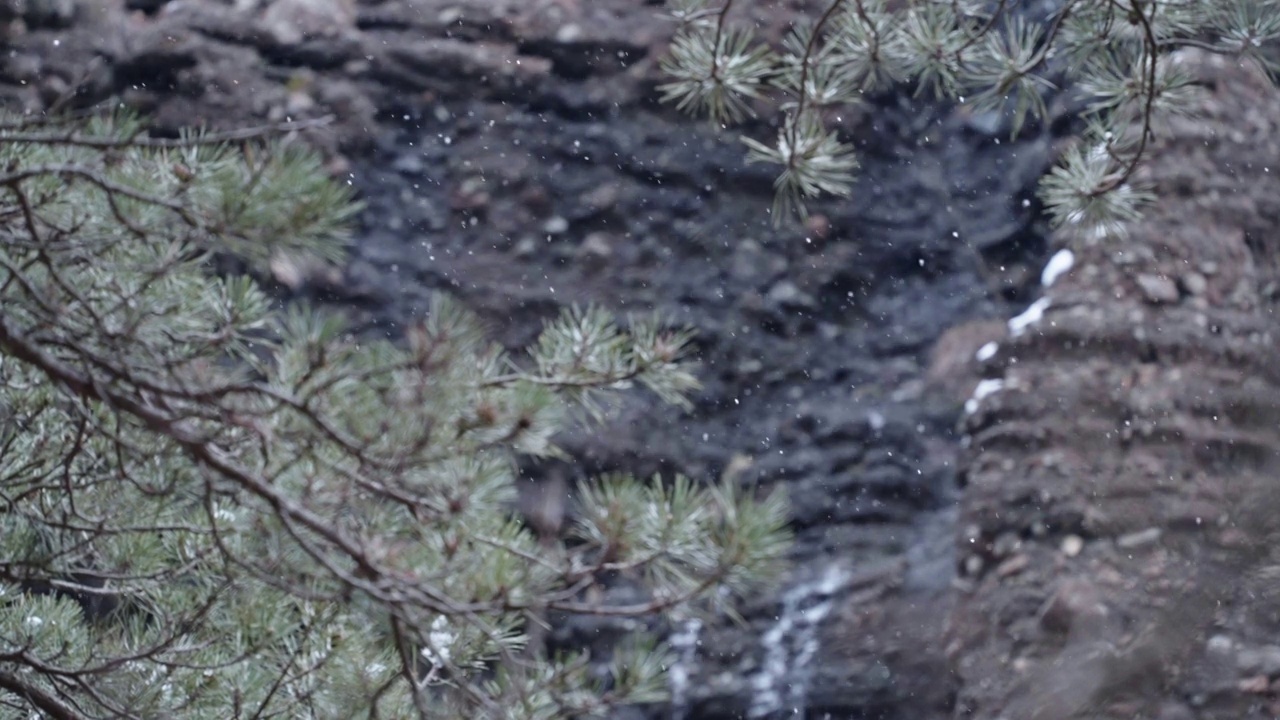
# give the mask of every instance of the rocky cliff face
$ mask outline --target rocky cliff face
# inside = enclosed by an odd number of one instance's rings
[[[984,364],[993,389],[965,422],[971,443],[963,463],[964,488],[960,521],[961,579],[948,650],[962,684],[958,712],[984,718],[1159,717],[1271,717],[1280,709],[1274,703],[1276,582],[1276,464],[1278,404],[1276,297],[1280,148],[1276,136],[1280,97],[1264,78],[1223,59],[1192,51],[1179,56],[1207,92],[1196,120],[1176,120],[1162,131],[1143,176],[1163,199],[1125,239],[1060,238],[1075,265],[1044,293],[1042,318],[993,352]]]
[[[798,542],[792,576],[745,607],[746,625],[678,623],[667,629],[681,661],[671,674],[673,704],[633,715],[675,719],[781,718],[1068,717],[1081,710],[1232,718],[1265,706],[1280,652],[1264,641],[1275,621],[1259,598],[1278,587],[1257,543],[1269,513],[1239,514],[1239,506],[1259,508],[1272,440],[1274,248],[1274,94],[1232,69],[1203,63],[1215,120],[1176,126],[1151,173],[1169,202],[1126,243],[1071,244],[1075,265],[1046,291],[1042,317],[1011,339],[1006,321],[1041,296],[1041,267],[1066,240],[1046,241],[1032,192],[1068,122],[1030,129],[1014,143],[995,117],[967,117],[891,94],[843,120],[865,163],[851,200],[818,204],[813,223],[776,232],[768,224],[772,170],[744,165],[741,144],[657,105],[655,62],[669,30],[655,4],[631,0],[443,0],[216,2],[141,0],[42,4],[33,0],[1,12],[10,52],[0,55],[0,97],[31,112],[116,99],[150,113],[161,132],[199,121],[225,126],[332,116],[328,127],[302,131],[362,193],[368,205],[350,265],[341,277],[281,277],[280,293],[333,304],[368,332],[395,335],[435,288],[453,291],[489,319],[503,342],[520,345],[564,304],[595,301],[619,312],[655,310],[697,327],[705,390],[687,416],[637,400],[618,408],[610,425],[564,438],[575,462],[528,468],[529,485],[566,483],[601,469],[735,476],[745,483],[784,487],[793,501]],[[604,650],[627,626],[561,622],[551,641]],[[776,35],[805,3],[750,3],[765,33]],[[764,120],[742,130],[760,138],[772,132]]]

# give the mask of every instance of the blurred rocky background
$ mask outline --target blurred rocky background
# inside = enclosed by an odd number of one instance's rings
[[[595,302],[620,313],[657,311],[695,328],[704,389],[686,414],[638,398],[614,409],[609,421],[563,438],[574,462],[528,466],[527,507],[537,522],[561,512],[576,479],[603,470],[735,477],[745,485],[786,489],[799,542],[787,582],[743,607],[746,624],[677,622],[666,628],[680,661],[671,671],[672,704],[634,710],[629,717],[695,720],[754,718],[1260,718],[1280,714],[1280,568],[1269,556],[1271,455],[1276,443],[1276,223],[1280,216],[1280,98],[1262,79],[1230,63],[1187,54],[1206,88],[1205,119],[1170,125],[1148,171],[1166,201],[1126,242],[1087,243],[1049,235],[1033,190],[1075,128],[1066,97],[1049,97],[1052,116],[1013,139],[1000,116],[972,116],[898,92],[872,98],[838,122],[864,162],[850,199],[818,202],[808,223],[773,229],[768,216],[774,168],[745,165],[742,143],[657,103],[658,60],[673,29],[657,1],[605,0],[0,0],[0,99],[33,114],[118,103],[147,113],[159,135],[198,123],[221,129],[327,117],[327,124],[300,131],[367,202],[348,267],[335,274],[280,267],[275,280],[280,296],[326,303],[350,315],[361,331],[396,336],[436,289],[449,290],[484,316],[501,342],[519,347],[566,304]],[[628,624],[558,620],[551,642],[606,651]],[[775,37],[813,1],[747,3],[764,36]],[[1047,288],[1040,273],[1052,254],[1071,245],[1073,267]],[[1011,338],[1008,321],[1035,303],[1042,315]],[[764,139],[774,119],[767,111],[740,131]]]

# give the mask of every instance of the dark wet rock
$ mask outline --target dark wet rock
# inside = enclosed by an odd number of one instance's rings
[[[366,74],[372,79],[408,90],[451,96],[482,97],[489,95],[502,99],[519,95],[519,91],[539,82],[550,70],[550,63],[543,58],[523,57],[511,46],[488,43],[474,43],[448,38],[419,38],[405,35],[385,41],[376,49]]]
[[[191,30],[209,39],[234,45],[243,45],[256,49],[271,48],[275,43],[270,30],[254,20],[250,13],[238,10],[226,4],[207,2],[190,2],[186,0],[175,0],[163,6],[160,18],[162,22],[155,26],[158,32],[179,28]]]
[[[771,287],[765,297],[766,311],[780,315],[794,313],[798,311],[812,311],[817,305],[812,297],[802,291],[792,282],[788,280],[782,280]]]
[[[125,8],[129,10],[134,10],[143,12],[149,14],[153,14],[161,9],[167,3],[171,0],[125,0]]]
[[[7,22],[20,19],[28,28],[66,28],[75,20],[79,9],[77,0],[3,0],[0,4],[0,22]]]
[[[261,13],[260,21],[276,42],[285,46],[297,46],[308,40],[319,38],[331,38],[351,35],[355,29],[356,15],[356,0],[272,0]]]
[[[588,235],[577,249],[578,258],[589,268],[595,267],[600,268],[606,267],[614,254],[614,244],[617,242],[606,233],[596,232]]]

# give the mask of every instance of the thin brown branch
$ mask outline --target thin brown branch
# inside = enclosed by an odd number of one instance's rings
[[[720,79],[719,70],[719,65],[720,47],[723,34],[729,12],[735,0],[726,0],[723,6],[719,9],[717,17],[716,26],[712,48],[712,62],[710,70],[710,79],[718,83]]]
[[[57,696],[40,687],[26,681],[13,674],[0,669],[0,688],[4,689],[28,702],[31,706],[53,720],[93,720],[88,716],[80,713],[61,701]]]
[[[88,166],[66,163],[46,163],[27,167],[0,175],[0,185],[12,186],[25,180],[48,175],[81,179],[109,193],[113,193],[142,202],[171,210],[187,224],[193,227],[203,227],[182,203],[139,190],[110,180]]]
[[[1118,173],[1113,174],[1089,193],[1089,197],[1095,197],[1117,189],[1131,177],[1141,160],[1152,134],[1152,120],[1155,102],[1159,46],[1149,17],[1139,10],[1130,15],[1136,19],[1142,28],[1144,36],[1145,73],[1144,80],[1146,90],[1141,120],[1140,136],[1137,147],[1122,170]]]
[[[209,145],[250,140],[286,133],[323,127],[333,122],[334,116],[329,115],[319,118],[298,121],[282,122],[221,132],[213,132],[186,138],[155,138],[133,137],[119,139],[81,136],[77,129],[67,133],[3,133],[4,127],[0,125],[0,139],[6,142],[48,145],[64,145],[103,149],[125,149],[129,148],[178,149],[201,145]]]
[[[794,171],[797,160],[797,135],[809,95],[807,91],[807,80],[813,53],[817,47],[818,40],[824,27],[845,0],[833,0],[813,28],[807,41],[804,53],[801,59],[801,69],[798,88],[799,96],[793,122],[788,130],[788,143],[790,150],[787,160],[788,171]]]

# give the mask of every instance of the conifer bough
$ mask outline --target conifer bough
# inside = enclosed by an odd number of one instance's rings
[[[337,316],[297,307],[281,308],[256,280],[301,256],[341,261],[357,205],[348,184],[329,179],[317,157],[280,133],[191,134],[176,140],[149,139],[137,117],[121,114],[88,122],[0,120],[0,705],[0,717],[99,718],[565,718],[601,715],[615,705],[661,700],[666,654],[642,635],[597,661],[528,644],[529,630],[553,612],[654,620],[666,612],[720,613],[735,596],[775,572],[788,546],[784,499],[678,478],[644,483],[616,474],[583,485],[563,536],[536,538],[515,514],[515,461],[520,455],[555,456],[554,434],[581,412],[600,415],[610,397],[638,385],[679,406],[697,386],[686,357],[690,335],[652,318],[635,318],[624,329],[599,308],[573,309],[545,327],[535,346],[515,358],[487,341],[476,318],[444,295],[397,342],[353,336]],[[625,604],[606,601],[616,581],[645,589],[647,600]],[[243,274],[215,274],[215,256],[240,257]]]
[[[661,86],[665,100],[723,126],[743,120],[769,90],[783,93],[781,126],[772,145],[745,137],[749,161],[781,165],[771,212],[775,226],[793,213],[806,216],[806,202],[823,195],[848,196],[858,163],[854,151],[825,122],[830,113],[858,103],[865,93],[880,92],[903,83],[915,83],[916,92],[952,99],[975,112],[1012,113],[1012,136],[1018,135],[1029,117],[1043,119],[1047,112],[1044,93],[1064,84],[1086,101],[1086,130],[1042,181],[1039,193],[1056,227],[1069,227],[1095,237],[1121,234],[1153,195],[1134,181],[1134,172],[1155,133],[1161,113],[1186,113],[1193,108],[1197,86],[1171,52],[1191,46],[1258,64],[1273,81],[1276,65],[1265,46],[1280,37],[1280,0],[1058,0],[1047,19],[1028,18],[1025,3],[1012,0],[827,0],[820,15],[793,26],[779,49],[768,47],[731,18],[736,0],[668,0],[666,7],[680,26],[662,66],[670,81]]]

